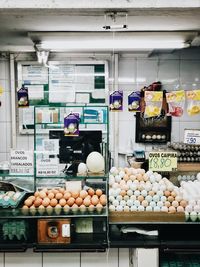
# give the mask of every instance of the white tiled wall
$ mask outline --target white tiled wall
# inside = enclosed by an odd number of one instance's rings
[[[169,54],[162,54],[149,57],[151,58],[120,57],[119,62],[119,88],[124,90],[125,100],[129,93],[153,82],[159,79],[164,84],[164,88],[168,90],[174,89],[179,83],[185,89],[196,88],[200,88],[200,49],[195,49]],[[30,266],[35,267],[49,267],[59,265],[59,266],[82,267],[90,266],[129,267],[129,249],[110,249],[105,253],[69,253],[50,253],[34,253],[30,251],[24,253],[0,253],[0,267]],[[11,141],[11,127],[10,104],[9,69],[9,62],[6,60],[0,60],[0,84],[4,89],[4,93],[0,98],[2,105],[0,108],[0,161],[8,159]],[[126,100],[124,111],[119,114],[119,151],[124,152],[138,148],[141,145],[135,144],[134,130],[135,132],[135,123],[133,114],[128,113]],[[200,116],[190,117],[186,114],[181,118],[173,119],[172,126],[172,140],[178,141],[183,139],[183,128],[200,128]],[[33,136],[17,136],[18,148],[30,149],[33,148]],[[149,257],[145,251],[145,257],[147,260],[156,255],[149,252]],[[120,157],[120,164],[124,166],[124,157]],[[144,267],[147,265],[139,265]]]

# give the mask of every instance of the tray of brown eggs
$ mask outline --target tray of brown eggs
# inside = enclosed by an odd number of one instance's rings
[[[102,189],[95,189],[91,188],[83,189],[79,191],[69,191],[62,188],[58,188],[48,189],[44,188],[44,189],[35,192],[27,197],[22,206],[21,211],[24,215],[35,216],[40,216],[45,215],[43,216],[74,215],[102,215],[106,214],[107,197]]]

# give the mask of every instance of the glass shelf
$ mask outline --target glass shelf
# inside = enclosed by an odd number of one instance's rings
[[[14,174],[4,173],[0,173],[0,177],[8,177],[23,178],[29,178],[27,177],[33,178],[34,176],[35,175],[30,175],[26,174],[28,175],[21,174],[23,175]]]

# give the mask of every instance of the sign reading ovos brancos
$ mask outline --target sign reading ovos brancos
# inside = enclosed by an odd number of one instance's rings
[[[199,145],[200,143],[200,130],[190,129],[185,129],[184,132],[184,143],[189,144],[195,145]]]
[[[177,168],[177,153],[175,152],[150,152],[149,155],[149,170],[155,171],[166,172],[175,171]]]
[[[19,175],[33,175],[34,173],[34,155],[33,151],[17,150],[11,149],[10,158],[10,174]]]

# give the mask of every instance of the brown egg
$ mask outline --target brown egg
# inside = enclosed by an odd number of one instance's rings
[[[27,210],[28,212],[29,208],[29,207],[25,205],[21,208],[24,210]]]
[[[184,207],[180,206],[177,207],[177,212],[184,212]]]
[[[77,204],[73,204],[71,208],[73,212],[77,212],[78,210],[78,208]]]
[[[47,197],[45,197],[42,202],[42,204],[45,208],[46,207],[50,204],[50,199]]]
[[[58,200],[54,198],[50,200],[50,204],[53,208],[54,207],[58,204]]]
[[[39,191],[36,191],[34,194],[35,197],[38,197],[39,195]]]
[[[43,199],[47,196],[46,192],[42,191],[39,192],[39,197]]]
[[[52,191],[54,194],[55,196],[59,191],[56,189],[52,189]]]
[[[175,198],[177,195],[175,191],[172,191],[171,194],[171,196]]]
[[[78,196],[79,198],[79,192],[78,191],[76,192],[71,192],[71,195],[75,200]]]
[[[105,196],[104,198],[100,198],[100,201],[99,201],[102,206],[105,206],[107,202],[107,200]]]
[[[95,207],[97,205],[99,201],[98,196],[94,195],[93,197],[92,195],[91,201],[91,205],[92,203]]]
[[[126,190],[121,190],[120,194],[123,198],[126,194]]]
[[[169,209],[169,213],[175,213],[176,212],[176,208],[172,206],[170,206]]]
[[[89,193],[85,190],[81,190],[79,194],[80,198],[84,199],[88,194]]]
[[[120,187],[126,184],[127,183],[123,180],[121,180],[119,184],[120,186]]]
[[[35,207],[39,207],[42,203],[42,199],[38,197],[37,197],[35,201],[34,200],[34,205]]]
[[[174,200],[172,203],[172,206],[175,207],[175,208],[179,206],[179,203],[178,202]]]
[[[139,202],[140,200],[140,202],[144,201],[144,197],[141,195],[140,194],[137,198]]]
[[[171,205],[169,201],[166,201],[164,205],[169,208]]]
[[[143,174],[143,179],[144,181],[148,181],[149,179],[149,178],[147,174]]]
[[[83,199],[81,197],[77,197],[79,198],[76,198],[75,203],[79,206],[83,203]]]
[[[180,202],[180,206],[184,207],[184,209],[187,205],[187,201],[185,200],[181,200]]]
[[[125,174],[123,178],[124,181],[128,181],[129,179],[129,175],[127,174]]]
[[[65,192],[64,197],[67,201],[71,196],[71,193],[69,192]]]
[[[47,188],[43,188],[42,191],[44,191],[46,194],[48,191],[48,189]]]
[[[24,205],[28,206],[29,207],[32,205],[33,201],[32,199],[27,199],[24,201]]]
[[[95,192],[92,188],[89,188],[88,190],[88,194],[91,196],[93,196]]]
[[[164,194],[167,198],[168,197],[171,195],[170,191],[166,190],[165,192],[164,190]]]
[[[55,209],[55,212],[58,216],[61,212],[62,208],[60,204],[57,204],[54,209]]]
[[[57,200],[61,200],[59,199],[63,198],[63,194],[59,192],[57,193],[56,193],[55,197]]]
[[[70,208],[67,204],[63,207],[63,209],[65,213],[68,212],[69,212]]]
[[[50,200],[54,198],[55,196],[53,192],[50,192],[48,195],[48,197]]]
[[[65,190],[64,188],[60,188],[58,189],[60,193],[64,194]]]
[[[37,211],[34,205],[33,204],[30,208],[30,213],[33,215],[35,215]]]
[[[90,212],[93,212],[95,208],[94,205],[91,204],[88,208],[89,213]]]
[[[30,200],[35,201],[36,197],[34,196],[29,196],[28,199],[32,199]]]
[[[103,205],[99,203],[96,205],[96,210],[99,212],[101,212],[103,208]]]
[[[66,205],[67,201],[63,198],[59,200],[59,204],[63,207]]]
[[[87,197],[86,197],[83,202],[83,204],[87,207],[91,204],[90,199]]]
[[[137,174],[136,177],[137,180],[139,181],[143,181],[143,175],[141,174]]]
[[[149,190],[149,195],[152,196],[156,195],[155,194],[155,192],[151,190],[150,192]]]
[[[147,207],[148,205],[148,201],[147,200],[143,200],[142,203],[142,204],[143,207]]]
[[[67,201],[67,203],[70,207],[74,204],[75,200],[73,197],[70,197]]]
[[[131,175],[130,174],[129,179],[132,181],[136,180],[136,176],[135,175]]]
[[[41,205],[37,208],[40,210],[41,210],[45,211],[45,207],[42,205]]]
[[[62,208],[60,204],[57,204],[55,207],[55,209],[61,209]]]
[[[53,207],[51,207],[50,205],[46,207],[46,211],[48,215],[51,215],[53,212]]]
[[[173,202],[174,201],[174,197],[172,196],[170,196],[166,199],[170,202]]]
[[[97,189],[96,192],[95,192],[98,197],[100,197],[102,194],[103,193],[101,189]]]

